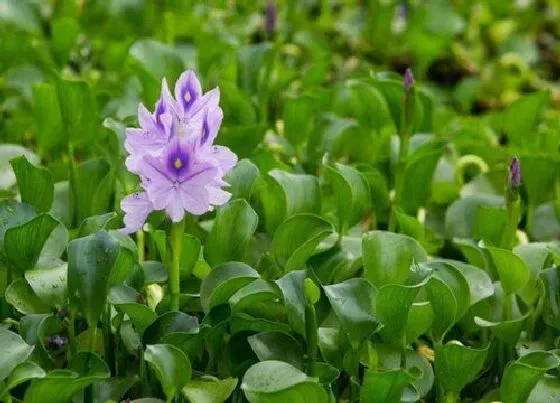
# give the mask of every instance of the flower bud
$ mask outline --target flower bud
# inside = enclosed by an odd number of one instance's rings
[[[410,92],[410,90],[414,87],[415,83],[414,77],[411,69],[407,68],[404,75],[404,88],[405,92]]]
[[[273,35],[276,29],[277,11],[276,5],[274,0],[270,0],[266,8],[266,31],[269,36]]]
[[[510,163],[509,168],[509,187],[512,189],[519,187],[521,184],[521,176],[519,159],[517,157],[513,157]]]

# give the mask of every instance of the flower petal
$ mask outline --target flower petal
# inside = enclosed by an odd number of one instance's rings
[[[120,230],[126,233],[131,233],[140,230],[145,222],[149,214],[153,210],[153,206],[148,198],[146,192],[136,193],[126,196],[121,202],[121,209],[125,212],[124,221],[125,227]]]
[[[199,215],[203,214],[211,210],[208,190],[201,186],[193,186],[182,184],[179,192],[182,205],[184,209],[192,214]]]
[[[192,70],[188,70],[181,74],[181,75],[177,81],[175,87],[175,98],[181,112],[182,116],[186,116],[189,111],[195,102],[199,99],[202,94],[201,84],[195,74]]]

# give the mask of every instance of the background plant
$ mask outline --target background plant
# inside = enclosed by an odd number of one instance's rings
[[[556,1],[297,1],[167,1],[137,0],[69,1],[0,0],[0,316],[0,400],[33,402],[108,401],[148,398],[191,402],[466,401],[542,402],[559,400],[558,360],[558,273],[560,222],[558,215],[558,29]],[[231,201],[209,213],[188,220],[174,239],[181,245],[179,311],[171,305],[167,283],[171,250],[166,234],[170,224],[164,214],[152,214],[143,229],[129,237],[116,230],[122,227],[121,199],[136,188],[138,179],[125,170],[125,127],[137,127],[137,103],[155,104],[164,77],[172,84],[185,69],[195,69],[206,89],[220,86],[224,121],[216,142],[233,150],[241,160],[227,176]],[[518,157],[521,185],[510,175],[512,157]],[[402,77],[409,66],[415,78],[404,83]]]

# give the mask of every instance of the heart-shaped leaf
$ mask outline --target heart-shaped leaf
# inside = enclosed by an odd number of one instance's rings
[[[172,401],[177,393],[182,391],[182,390],[190,380],[192,375],[192,370],[190,360],[181,350],[174,346],[167,344],[155,344],[153,345],[147,345],[144,354],[144,358],[150,365],[154,371],[162,386],[168,402]]]
[[[51,172],[45,168],[36,166],[29,162],[25,156],[20,156],[10,161],[16,177],[21,198],[21,201],[30,204],[39,212],[48,212],[52,205],[54,194],[54,186]]]

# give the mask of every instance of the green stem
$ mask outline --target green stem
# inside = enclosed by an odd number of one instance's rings
[[[403,346],[401,350],[400,357],[400,368],[405,370],[407,369],[406,346]]]
[[[171,263],[169,269],[168,285],[171,296],[170,307],[170,311],[178,311],[180,308],[180,268],[181,254],[183,242],[183,238],[185,223],[184,219],[177,223],[172,223],[169,233],[169,242],[171,258]]]
[[[70,307],[69,309],[68,322],[69,320],[68,327],[69,345],[70,347],[69,352],[71,356],[75,355],[77,352],[77,347],[75,333],[75,314],[74,309]]]
[[[103,314],[103,326],[104,346],[104,350],[105,360],[108,364],[112,376],[116,376],[116,368],[115,353],[113,339],[111,331],[111,304],[108,303],[105,310]]]
[[[317,343],[318,339],[317,334],[317,327],[315,310],[313,304],[307,302],[305,310],[306,335],[307,345],[307,371],[308,375],[313,376],[313,369],[317,354]]]
[[[92,353],[96,353],[97,335],[97,326],[93,326],[95,327],[92,327],[90,332],[89,347],[89,351]]]
[[[447,392],[445,396],[445,403],[456,403],[458,400],[456,394],[452,392]]]
[[[68,205],[70,220],[71,223],[74,223],[74,220],[77,213],[74,208],[74,200],[76,192],[76,175],[77,177],[73,145],[70,143],[68,144],[69,166],[69,178],[70,190],[69,195],[70,193],[70,199]]]
[[[140,230],[136,232],[136,239],[138,255],[138,260],[141,264],[145,259],[145,236],[144,231]]]

